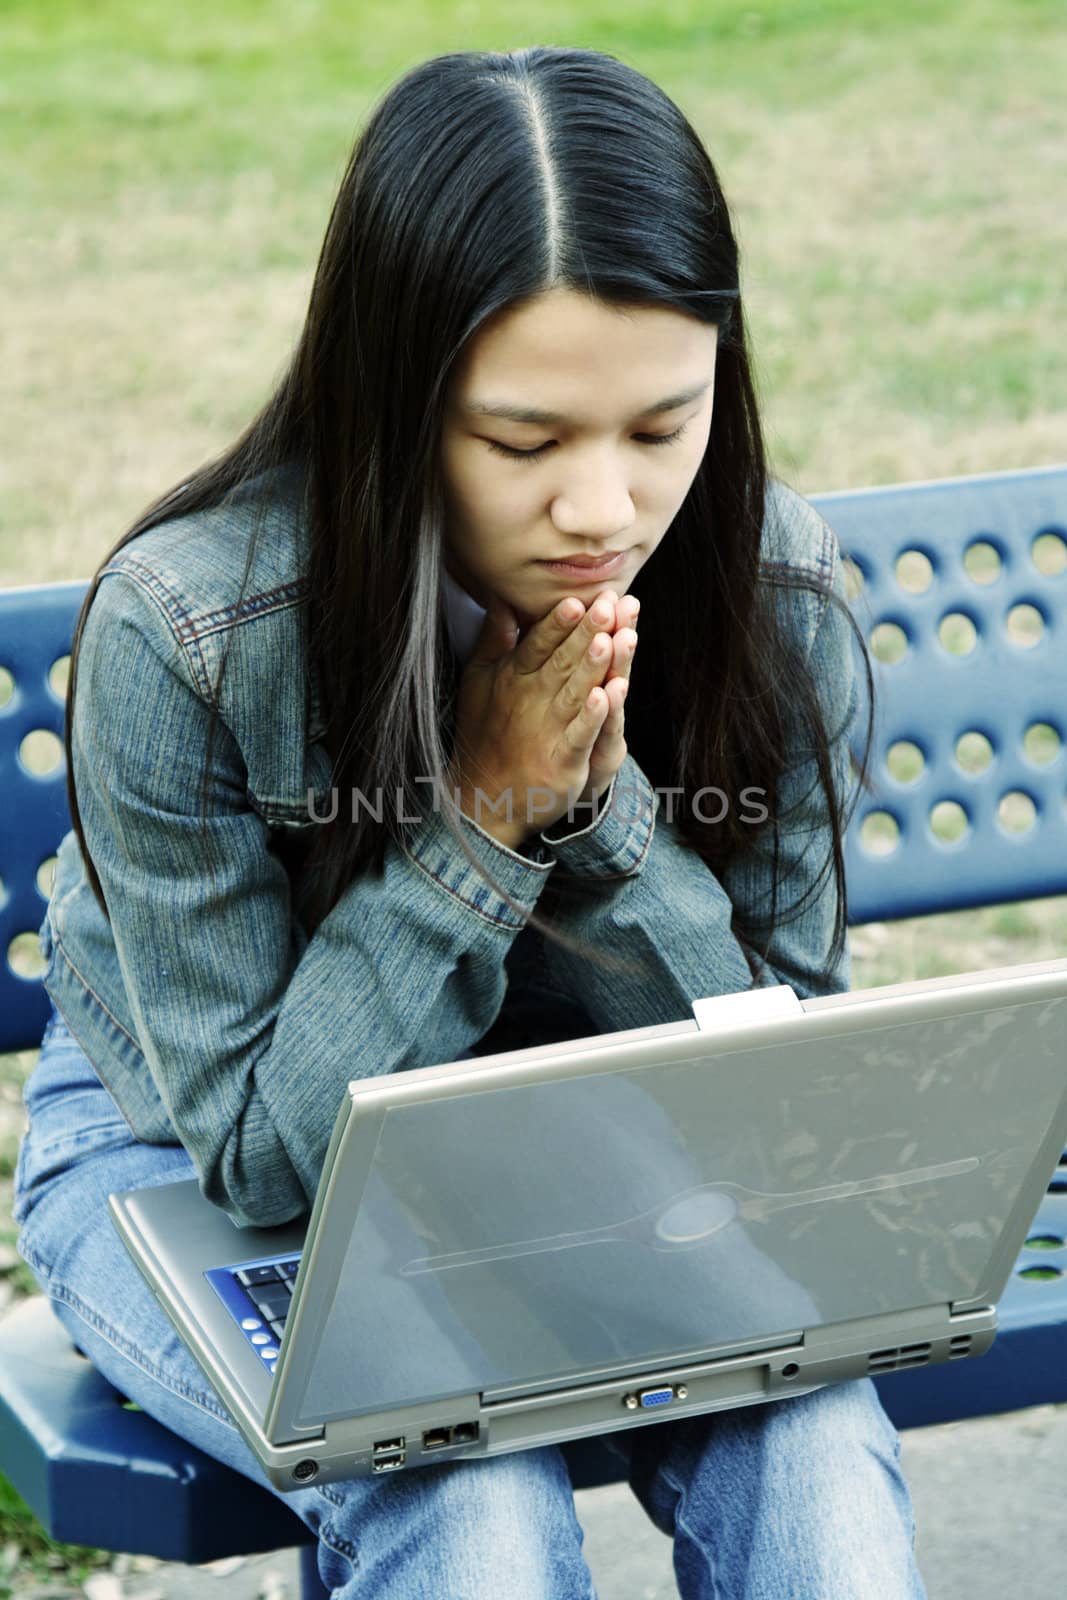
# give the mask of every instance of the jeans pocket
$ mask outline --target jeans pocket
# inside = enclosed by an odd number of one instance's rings
[[[33,1123],[23,1138],[22,1180],[27,1188],[61,1176],[80,1161],[134,1141],[131,1131],[124,1120],[107,1119],[84,1125],[79,1129],[51,1139],[35,1135]]]
[[[13,1217],[21,1227],[49,1186],[59,1181],[82,1161],[135,1141],[131,1130],[107,1096],[91,1092],[67,1094],[64,1105],[51,1107],[49,1116],[31,1110],[30,1124],[20,1141],[14,1182]]]

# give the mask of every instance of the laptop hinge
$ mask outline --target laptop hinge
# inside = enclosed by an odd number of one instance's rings
[[[734,1023],[756,1022],[777,1017],[788,1017],[804,1014],[804,1006],[790,986],[782,984],[697,999],[692,1002],[692,1009],[700,1031],[709,1031]]]

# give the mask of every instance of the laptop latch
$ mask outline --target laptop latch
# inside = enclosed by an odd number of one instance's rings
[[[790,986],[782,984],[698,999],[692,1002],[692,1009],[700,1031],[712,1031],[722,1026],[735,1023],[754,1022],[777,1017],[794,1016],[805,1013],[801,1002]]]

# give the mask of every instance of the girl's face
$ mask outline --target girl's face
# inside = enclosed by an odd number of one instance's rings
[[[589,604],[604,587],[622,596],[659,544],[686,496],[704,455],[711,425],[717,328],[669,309],[608,307],[572,290],[555,290],[491,318],[468,343],[450,379],[442,438],[442,458],[446,503],[446,568],[483,607],[491,593],[510,604],[524,629],[570,594]],[[619,570],[586,580],[555,571],[544,563],[584,555],[600,558],[611,552],[625,553]]]

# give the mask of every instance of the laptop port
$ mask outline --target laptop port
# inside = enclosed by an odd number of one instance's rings
[[[372,1462],[372,1472],[380,1473],[398,1469],[404,1465],[406,1458],[405,1453],[401,1451],[375,1457]]]
[[[467,1443],[477,1440],[479,1433],[479,1425],[476,1421],[457,1425],[453,1429],[453,1444]]]
[[[674,1390],[670,1385],[639,1392],[639,1403],[642,1408],[649,1408],[670,1403],[674,1398]]]
[[[373,1451],[375,1455],[385,1452],[403,1451],[405,1448],[405,1439],[403,1435],[392,1439],[379,1441],[375,1441],[373,1445]]]
[[[452,1427],[443,1427],[424,1431],[422,1442],[424,1451],[447,1446],[452,1440]]]

